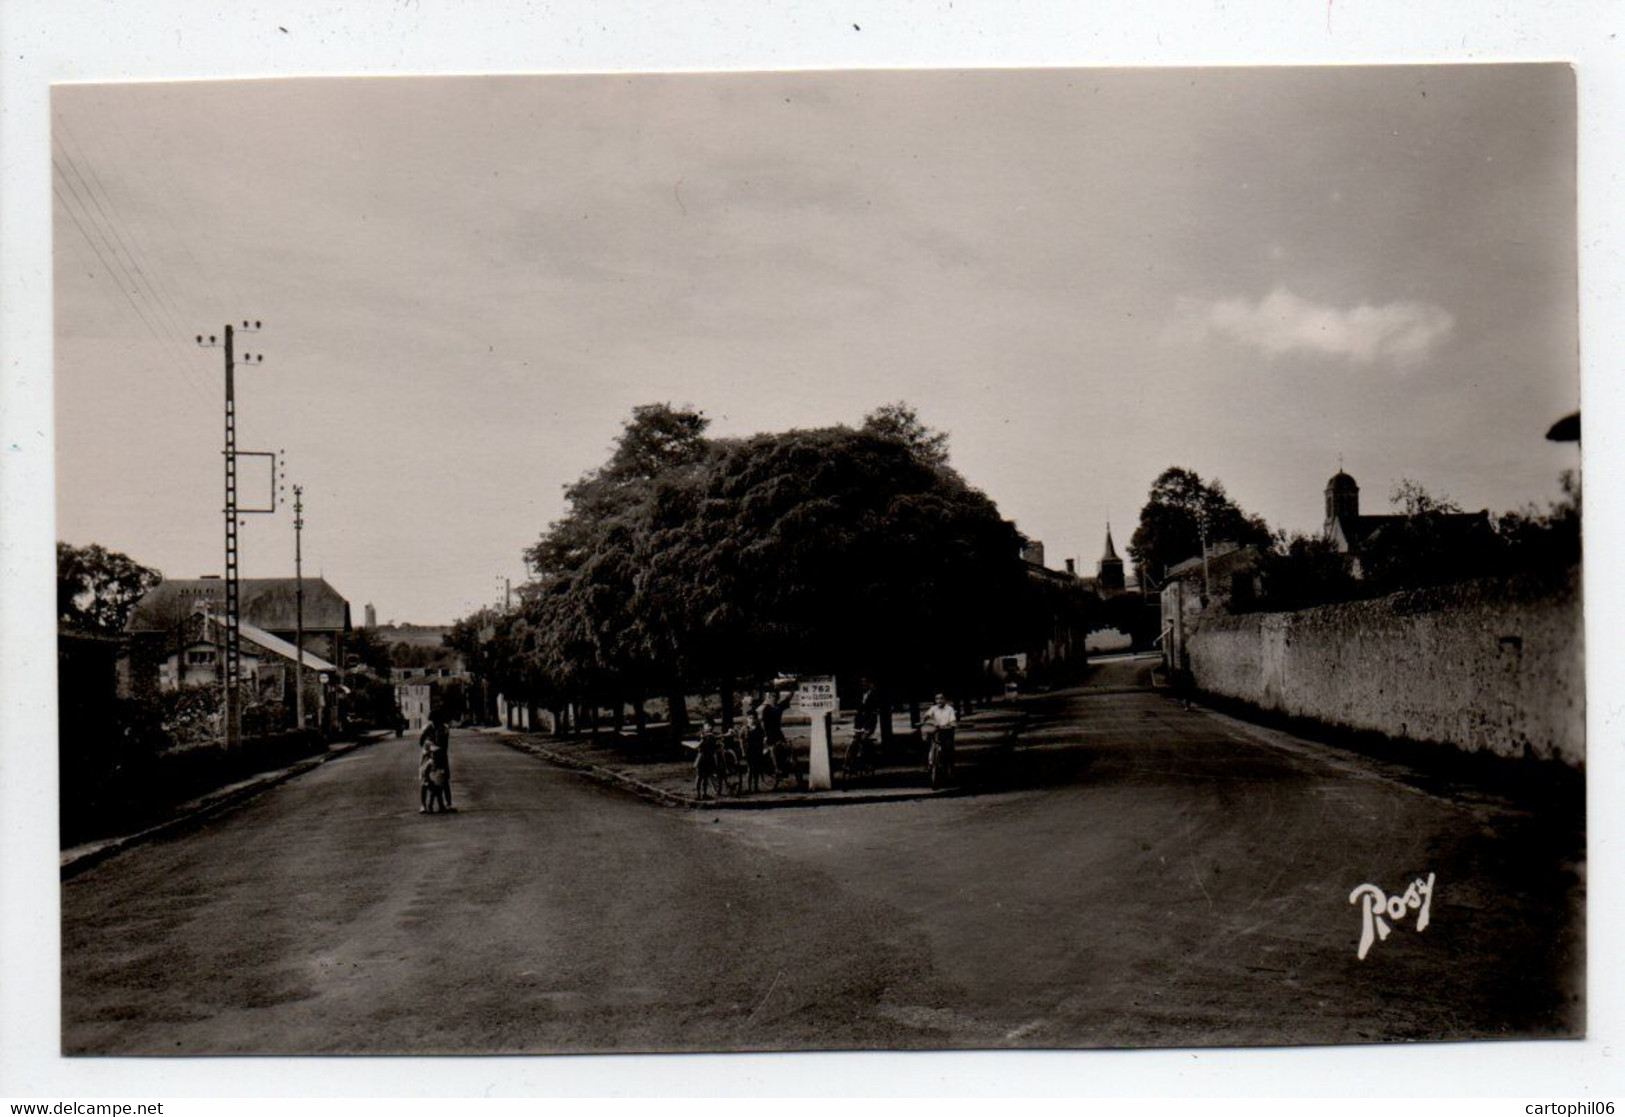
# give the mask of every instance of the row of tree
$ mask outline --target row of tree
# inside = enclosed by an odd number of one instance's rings
[[[584,698],[591,708],[658,696],[668,699],[674,722],[683,720],[682,694],[757,688],[782,674],[817,673],[868,677],[899,693],[939,687],[975,688],[988,656],[1021,648],[1047,630],[1056,608],[1087,608],[1081,597],[1060,601],[1029,575],[1020,557],[1022,538],[986,495],[969,485],[948,463],[946,435],[925,428],[905,403],[872,412],[862,424],[712,439],[703,413],[655,403],[635,409],[605,463],[566,489],[567,512],[524,555],[532,576],[514,613],[481,612],[457,622],[448,638],[475,672],[505,692],[553,708]]]
[[[400,640],[391,641],[377,629],[361,627],[351,630],[345,642],[346,667],[362,666],[384,678],[389,678],[392,668],[452,669],[455,665],[456,651],[444,645],[430,645]]]

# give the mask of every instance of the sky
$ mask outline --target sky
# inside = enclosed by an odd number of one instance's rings
[[[1060,565],[1070,555],[1092,574],[1109,522],[1122,552],[1154,477],[1173,464],[1222,481],[1241,507],[1290,532],[1320,529],[1325,482],[1341,465],[1360,481],[1364,511],[1384,511],[1393,485],[1409,477],[1473,510],[1548,503],[1577,450],[1543,440],[1549,423],[1579,406],[1573,77],[1566,66],[819,72],[710,75],[326,79],[57,86],[53,98],[57,537],[112,547],[178,578],[220,571],[222,355],[190,340],[246,318],[265,326],[238,344],[265,362],[237,370],[240,448],[285,451],[287,481],[305,486],[304,567],[385,620],[443,624],[501,596],[503,578],[523,579],[522,550],[564,511],[562,487],[601,462],[634,405],[661,400],[701,408],[723,436],[848,422],[900,398],[949,436],[953,464]],[[292,575],[292,515],[246,516],[244,575]],[[270,488],[262,466],[244,461],[244,493]]]

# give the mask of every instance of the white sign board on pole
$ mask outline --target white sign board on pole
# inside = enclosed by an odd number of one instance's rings
[[[794,706],[810,718],[810,747],[808,785],[811,790],[827,790],[832,787],[830,718],[838,709],[838,698],[834,676],[810,676],[799,679]]]
[[[838,701],[835,678],[831,676],[807,676],[798,680],[794,705],[801,712],[810,716],[828,712],[833,713],[838,711]]]

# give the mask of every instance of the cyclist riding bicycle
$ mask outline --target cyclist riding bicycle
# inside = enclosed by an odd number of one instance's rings
[[[922,720],[922,733],[928,746],[928,761],[935,777],[939,768],[943,777],[952,770],[954,740],[957,721],[957,714],[953,705],[947,701],[945,695],[939,693],[935,697],[935,703],[927,709]]]

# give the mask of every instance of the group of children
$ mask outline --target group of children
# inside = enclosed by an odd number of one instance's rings
[[[709,716],[704,720],[694,761],[696,798],[705,799],[713,785],[721,795],[728,767],[723,753],[730,748],[742,766],[741,781],[751,791],[758,791],[763,773],[776,769],[782,772],[790,763],[789,750],[782,728],[782,714],[789,701],[774,693],[746,711],[744,718],[730,731],[722,731]],[[848,773],[855,767],[872,771],[874,742],[882,710],[877,691],[869,680],[863,680],[863,693],[854,718],[854,756],[848,758]],[[940,692],[924,714],[919,727],[922,738],[937,741],[947,769],[951,769],[958,717],[955,706]],[[866,761],[859,763],[857,758],[866,749],[870,751]],[[798,770],[795,777],[799,787],[803,778]]]
[[[740,776],[743,790],[759,791],[762,776],[773,766],[788,765],[788,748],[782,725],[783,711],[788,702],[775,693],[764,698],[758,705],[748,708],[743,719],[730,731],[721,731],[710,717],[704,719],[694,762],[696,796],[704,799],[713,783],[721,791],[724,772],[723,750],[731,748],[742,765]]]

